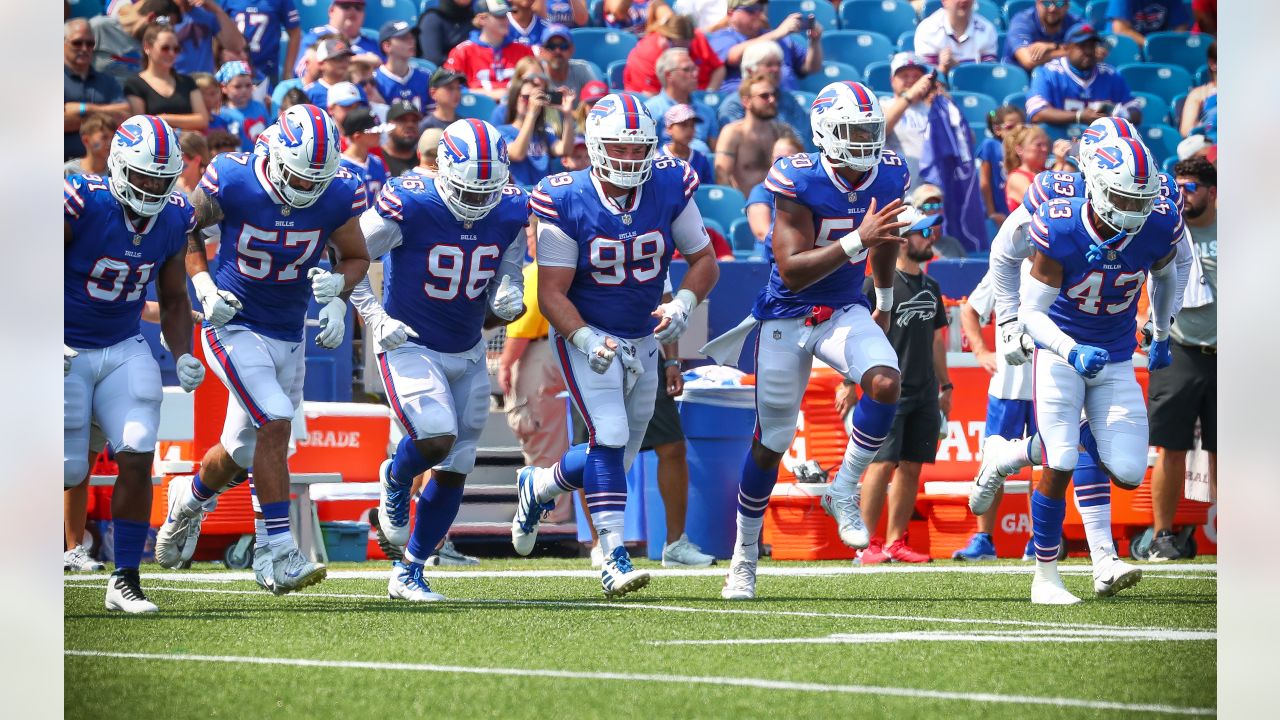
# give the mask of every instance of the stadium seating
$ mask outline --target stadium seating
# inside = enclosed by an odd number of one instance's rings
[[[882,34],[872,32],[841,30],[824,32],[821,38],[824,59],[845,63],[860,69],[873,62],[891,59],[894,49],[890,40]]]
[[[703,217],[704,224],[708,231],[713,231],[717,233],[728,242],[729,240],[729,236],[725,228],[721,223],[714,219]]]
[[[1182,138],[1177,129],[1166,124],[1159,123],[1141,125],[1139,129],[1144,141],[1159,163],[1170,157],[1177,157],[1177,147]]]
[[[839,26],[834,5],[827,0],[773,0],[767,4],[767,13],[770,25],[775,28],[792,13],[800,13],[804,15],[812,14],[825,31],[836,30]]]
[[[435,72],[437,68],[435,64],[423,58],[411,57],[408,61],[409,65],[413,68],[429,75]]]
[[[914,40],[915,30],[909,30],[900,34],[897,39],[896,48],[898,52],[914,52]]]
[[[1155,32],[1146,36],[1144,54],[1147,61],[1181,66],[1189,72],[1194,72],[1205,64],[1208,47],[1213,41],[1210,36],[1185,32]]]
[[[1181,66],[1151,63],[1123,65],[1117,70],[1126,81],[1130,88],[1140,88],[1142,91],[1158,95],[1168,102],[1178,95],[1189,90],[1193,84],[1190,72]]]
[[[1013,16],[1027,9],[1035,6],[1037,0],[1009,0],[1004,5],[1003,9],[1006,20],[1006,27]]]
[[[988,114],[996,109],[997,105],[994,97],[980,93],[957,91],[951,93],[951,97],[961,112],[968,124],[985,124]]]
[[[592,61],[599,66],[606,68],[614,62],[625,59],[638,42],[636,36],[630,33],[604,28],[584,27],[571,29],[571,33],[575,49],[575,58]]]
[[[311,28],[328,24],[328,11],[330,3],[326,0],[296,0],[295,5],[299,15],[300,26],[304,34]]]
[[[497,105],[496,101],[485,95],[467,92],[462,92],[457,112],[459,117],[488,121]]]
[[[1134,90],[1133,95],[1142,111],[1142,125],[1148,125],[1165,122],[1165,116],[1168,110],[1169,101],[1155,94]]]
[[[840,25],[842,29],[878,32],[890,38],[896,38],[907,32],[913,33],[917,20],[914,9],[910,3],[905,0],[844,0],[839,8]]]
[[[973,141],[974,147],[985,139],[993,137],[986,123],[972,122],[968,124],[973,135]]]
[[[104,8],[103,0],[69,0],[70,14],[68,18],[74,18],[79,17],[88,18],[96,15],[103,14]]]
[[[992,0],[976,0],[974,12],[995,24],[1000,29],[1006,28],[1003,10]],[[921,18],[927,18],[942,7],[942,0],[926,0]]]
[[[1195,71],[1195,85],[1198,86],[1206,84],[1213,78],[1207,63],[1202,65]]]
[[[1169,109],[1168,122],[1175,127],[1180,127],[1182,111],[1189,93],[1184,93],[1175,97],[1170,103]]]
[[[1090,23],[1097,31],[1102,32],[1109,30],[1110,24],[1106,17],[1107,10],[1111,0],[1092,0],[1087,6],[1084,15],[1082,19]]]
[[[807,109],[810,108],[817,96],[817,93],[803,90],[796,91],[793,91],[792,94],[798,104],[802,107]]]
[[[607,72],[607,84],[611,90],[622,90],[624,86],[624,72],[626,64],[626,59],[621,60],[617,60],[609,64]]]
[[[880,61],[866,65],[863,74],[863,82],[874,91],[878,93],[892,91],[891,80],[891,64],[887,61]]]
[[[721,103],[728,95],[724,93],[705,91],[694,91],[691,95],[692,99],[707,105],[718,112],[719,107]]]
[[[971,63],[957,66],[950,73],[950,85],[953,90],[982,93],[993,97],[1004,97],[1012,93],[1026,92],[1028,84],[1028,76],[1025,70],[1015,65],[1000,63]]]
[[[744,217],[734,221],[730,228],[729,240],[734,250],[735,258],[743,259],[753,256],[757,249],[757,241],[749,226],[748,220]]]
[[[699,187],[695,194],[696,203],[704,218],[717,221],[723,226],[731,226],[734,221],[742,217],[746,203],[745,196],[735,188],[713,184],[707,184]]]
[[[1123,65],[1143,62],[1142,50],[1135,41],[1127,36],[1107,34],[1103,36],[1103,40],[1110,48],[1107,58],[1105,62],[1115,67],[1119,67]]]
[[[364,27],[378,31],[385,22],[396,20],[404,20],[412,25],[416,26],[418,18],[418,4],[412,0],[369,0],[365,6],[365,16]]]
[[[800,80],[800,90],[811,93],[819,93],[827,84],[844,80],[860,80],[862,73],[856,68],[845,63],[826,61],[819,72],[810,74]]]

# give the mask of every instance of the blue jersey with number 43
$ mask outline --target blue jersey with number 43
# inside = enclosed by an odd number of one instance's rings
[[[618,338],[633,339],[651,335],[658,321],[650,315],[660,303],[665,280],[674,249],[672,224],[690,202],[699,184],[697,175],[682,159],[659,156],[654,161],[651,178],[635,190],[632,206],[610,210],[609,202],[591,180],[590,169],[554,175],[542,180],[532,192],[529,206],[542,222],[553,224],[579,244],[576,273],[567,295],[588,324]]]
[[[146,290],[169,258],[185,251],[187,236],[195,227],[194,213],[185,196],[178,192],[172,193],[166,206],[156,216],[135,222],[110,192],[107,179],[96,175],[74,175],[64,180],[64,219],[72,229],[73,239],[65,252],[64,277],[64,343],[74,348],[91,349],[108,347],[138,334]]]
[[[213,159],[200,182],[200,189],[219,203],[223,213],[218,263],[213,279],[219,288],[234,293],[244,306],[231,321],[271,338],[292,342],[301,342],[312,287],[306,273],[319,263],[331,233],[362,212],[367,206],[364,182],[342,167],[321,197],[312,206],[301,209],[290,207],[267,178],[267,158],[249,153],[223,153]]]
[[[1082,173],[1055,172],[1046,170],[1037,174],[1024,195],[1023,206],[1033,216],[1041,204],[1055,198],[1084,198],[1086,194],[1086,184]],[[1184,209],[1184,200],[1180,188],[1170,174],[1160,172],[1158,176],[1161,196],[1174,205],[1180,215]]]
[[[1136,300],[1151,267],[1173,252],[1183,233],[1182,218],[1168,201],[1157,200],[1153,211],[1139,231],[1102,249],[1098,258],[1089,259],[1090,247],[1103,245],[1110,239],[1099,236],[1086,215],[1087,200],[1058,198],[1041,204],[1032,220],[1029,233],[1035,250],[1059,262],[1063,268],[1061,292],[1050,308],[1049,315],[1060,329],[1076,342],[1108,350],[1111,363],[1130,360],[1136,348]]]
[[[795,202],[809,209],[812,215],[815,248],[838,242],[860,225],[873,198],[879,208],[902,197],[910,183],[910,171],[899,156],[886,149],[879,165],[869,170],[855,187],[836,174],[820,153],[801,154],[779,159],[770,170],[764,182],[765,188],[777,197]],[[792,291],[783,284],[776,262],[772,265],[769,280],[755,302],[753,313],[758,320],[807,316],[813,306],[845,307],[856,303],[871,308],[862,290],[868,254],[865,250],[824,278],[800,291]],[[772,245],[772,226],[765,244]]]

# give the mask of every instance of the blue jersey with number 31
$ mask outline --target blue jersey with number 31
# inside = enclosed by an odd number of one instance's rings
[[[1109,238],[1100,237],[1086,215],[1087,200],[1059,198],[1041,204],[1031,222],[1029,232],[1034,249],[1059,262],[1063,268],[1061,292],[1050,308],[1049,315],[1060,329],[1076,342],[1108,350],[1111,362],[1123,362],[1131,359],[1136,347],[1136,300],[1151,267],[1174,251],[1183,234],[1183,223],[1175,208],[1165,200],[1157,200],[1153,211],[1139,232],[1106,247],[1096,260],[1086,257],[1090,247],[1103,245]]]
[[[860,225],[873,198],[879,208],[902,197],[910,183],[910,171],[899,156],[886,149],[879,165],[868,171],[855,187],[836,174],[820,153],[799,154],[776,161],[765,179],[765,188],[776,196],[800,204],[811,211],[816,248],[840,241]],[[810,314],[812,306],[846,307],[856,303],[871,308],[862,290],[868,254],[865,250],[827,276],[800,291],[792,291],[783,284],[776,262],[772,265],[769,280],[757,299],[752,313],[759,320],[798,317]],[[772,245],[772,226],[765,242]]]
[[[540,181],[532,193],[529,206],[542,222],[553,224],[578,243],[577,272],[567,294],[586,323],[618,338],[635,339],[651,334],[659,321],[650,315],[661,302],[664,282],[674,250],[672,224],[690,202],[699,184],[697,175],[683,160],[658,156],[653,163],[652,177],[636,190],[632,207],[611,209],[591,178],[591,169],[553,175]]]
[[[267,158],[249,153],[226,153],[216,156],[208,166],[199,187],[218,202],[222,210],[221,240],[214,280],[219,288],[234,293],[244,306],[231,321],[266,336],[292,342],[301,342],[312,287],[306,273],[320,262],[330,234],[361,213],[367,206],[364,182],[342,167],[321,197],[309,207],[301,209],[290,207],[267,178]]]

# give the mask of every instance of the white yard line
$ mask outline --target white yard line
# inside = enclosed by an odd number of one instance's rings
[[[968,693],[863,685],[840,685],[784,681],[755,678],[575,671],[381,662],[234,656],[180,655],[112,652],[85,650],[65,650],[66,656],[175,662],[193,662],[410,672],[547,678],[573,680],[640,682],[680,686],[693,684],[816,693],[834,693],[901,697],[905,698],[1019,705],[1031,705],[1179,715],[1214,715],[1214,708],[1116,702],[1085,699],[987,693]]]
[[[1104,630],[1072,630],[1068,633],[1052,630],[979,630],[966,632],[948,631],[911,631],[872,633],[836,633],[821,637],[696,639],[684,640],[648,641],[649,645],[773,645],[796,644],[876,644],[906,642],[955,642],[1052,643],[1217,641],[1216,632],[1210,631],[1139,628],[1124,629],[1113,628]]]

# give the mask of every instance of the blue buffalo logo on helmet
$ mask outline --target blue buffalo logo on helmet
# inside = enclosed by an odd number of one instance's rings
[[[1120,166],[1123,162],[1119,149],[1113,147],[1099,149],[1095,154],[1096,164],[1103,169],[1111,170]]]
[[[116,138],[127,147],[132,147],[143,141],[142,129],[138,126],[129,124],[130,125],[122,125],[117,129]]]

